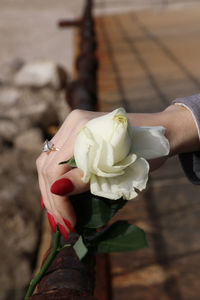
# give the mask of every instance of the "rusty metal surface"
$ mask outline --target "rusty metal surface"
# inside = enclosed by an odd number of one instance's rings
[[[95,32],[95,25],[94,20],[92,14],[92,1],[87,1],[85,9],[82,20],[80,23],[79,34],[80,37],[79,42],[79,53],[76,59],[75,65],[77,72],[77,77],[71,82],[67,85],[66,94],[66,99],[72,109],[96,110],[97,106],[97,79],[98,61],[95,52],[96,52],[97,44]]]
[[[73,20],[60,20],[58,24],[58,26],[62,28],[63,27],[79,26],[80,26],[82,21],[80,18],[80,20],[76,20],[72,19]]]
[[[93,294],[94,286],[94,276],[95,256],[89,255],[82,261],[80,261],[72,247],[68,247],[61,250],[56,256],[52,263],[47,270],[45,274],[39,283],[37,291],[39,293],[46,293],[51,290],[70,289],[77,290],[81,292],[86,293],[90,295]],[[77,235],[70,234],[68,240],[68,242],[73,244],[77,239]],[[61,246],[65,244],[66,242],[63,237],[61,240]],[[45,258],[47,256],[50,250],[50,249],[46,252]]]
[[[77,290],[65,288],[64,288],[57,290],[53,290],[53,289],[46,292],[38,293],[29,298],[29,300],[47,300],[45,299],[52,300],[80,300],[78,299],[87,300],[98,300],[92,296],[87,294],[87,293],[77,291]]]
[[[75,300],[78,299],[84,299],[93,300],[98,299],[93,297],[95,272],[95,255],[87,255],[81,262],[72,247],[67,247],[59,251],[51,264],[48,268],[45,274],[40,281],[37,287],[36,293],[31,297],[29,299],[71,299]],[[67,242],[74,244],[78,236],[75,234],[70,234]],[[43,263],[50,252],[51,248],[49,248],[44,256]],[[62,236],[61,238],[60,245],[63,246],[66,242]],[[52,243],[53,245],[54,234],[52,236]]]

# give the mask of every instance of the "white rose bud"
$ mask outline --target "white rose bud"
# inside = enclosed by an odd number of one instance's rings
[[[167,155],[169,152],[169,145],[168,141],[164,135],[165,129],[159,126],[155,127],[132,127],[129,122],[125,111],[122,107],[110,113],[92,120],[86,124],[77,136],[74,147],[74,155],[77,166],[83,171],[83,176],[82,180],[86,183],[90,180],[90,185],[91,193],[100,196],[115,200],[122,197],[129,200],[137,196],[137,190],[141,191],[145,188],[148,179],[149,165],[146,159],[152,159]]]

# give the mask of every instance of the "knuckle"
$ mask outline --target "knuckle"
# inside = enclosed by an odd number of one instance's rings
[[[74,118],[79,119],[81,116],[83,111],[79,109],[76,109],[72,111],[69,115],[70,118]]]
[[[36,166],[38,171],[41,170],[43,163],[43,158],[41,154],[36,160]]]
[[[78,119],[85,119],[88,113],[89,112],[84,110],[78,109],[73,110],[70,114],[71,114],[71,117]]]
[[[79,129],[83,127],[91,118],[90,114],[91,112],[84,110],[78,109],[73,110],[71,113],[70,113],[68,117],[68,121],[71,121],[77,125],[75,126]]]
[[[71,113],[76,115],[80,115],[83,111],[84,110],[78,109],[74,109]]]

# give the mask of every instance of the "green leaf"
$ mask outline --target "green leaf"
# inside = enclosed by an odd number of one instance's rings
[[[88,251],[88,250],[83,241],[82,236],[80,236],[76,243],[75,243],[73,247],[76,253],[80,260],[82,260],[82,258],[84,258]]]
[[[76,230],[80,233],[83,228],[96,228],[101,227],[107,223],[115,214],[117,211],[125,205],[127,201],[123,200],[124,199],[114,200],[110,200],[105,198],[92,195],[90,192],[88,192],[83,194],[70,197],[73,206],[76,214],[77,216],[77,221]]]
[[[134,251],[142,248],[147,247],[147,244],[144,231],[136,226],[130,224],[126,221],[118,221],[111,225],[103,231],[95,238],[90,242],[90,246],[94,247],[95,252],[100,253],[118,252],[129,251]]]
[[[70,162],[68,162],[71,167],[77,167],[76,162],[74,157],[73,157],[68,161]]]
[[[66,161],[63,161],[58,164],[60,165],[68,163],[71,167],[77,167],[76,162],[74,157],[72,157],[72,158]]]

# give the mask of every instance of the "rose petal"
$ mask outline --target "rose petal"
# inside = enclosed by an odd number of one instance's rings
[[[111,140],[113,132],[114,127],[113,124],[113,117],[117,114],[121,114],[126,116],[126,113],[124,109],[122,108],[120,108],[113,111],[112,112],[97,118],[90,120],[86,125],[86,127],[90,129],[94,136],[95,139],[97,135],[102,137],[102,134],[105,140]]]
[[[94,175],[91,176],[90,187],[92,195],[93,194],[111,199],[115,200],[122,197],[128,200],[135,198],[137,195],[135,188],[141,191],[145,188],[148,179],[149,165],[147,161],[143,158],[139,158],[126,169],[124,174],[116,177],[108,178],[101,177]]]
[[[74,147],[74,156],[76,163],[77,167],[81,169],[82,170],[84,174],[82,178],[83,182],[87,183],[89,181],[90,177],[90,161],[93,161],[92,157],[93,153],[91,150],[92,146],[94,147],[94,143],[95,144],[92,138],[90,131],[86,128],[84,127],[79,133],[76,139]]]
[[[92,152],[93,150],[95,154],[95,158],[92,162],[91,167],[91,172],[96,175],[98,176],[109,177],[117,176],[121,174],[123,174],[123,172],[120,173],[121,170],[115,170],[118,172],[114,173],[108,172],[105,170],[111,168],[113,163],[114,163],[113,149],[111,145],[110,144],[105,142],[104,140],[99,137],[99,143],[95,145],[96,146],[92,148]]]
[[[114,162],[116,163],[122,160],[126,157],[130,150],[131,142],[131,137],[127,128],[129,123],[124,109],[120,108],[110,113],[100,117],[94,119],[90,121],[85,126],[90,129],[90,130],[93,135],[94,140],[99,144],[99,138],[103,138],[104,141],[108,142],[112,145],[114,152]]]
[[[142,157],[146,159],[152,159],[168,155],[170,147],[169,148],[169,143],[167,139],[164,135],[165,131],[165,128],[161,126],[157,126],[153,127],[132,127],[132,145],[131,152],[136,154],[137,156]]]
[[[134,162],[136,161],[137,157],[135,154],[131,154],[129,155],[123,160],[118,163],[120,164],[116,164],[112,166],[105,165],[101,168],[106,172],[110,172],[109,173],[111,172],[116,173],[114,172],[119,172],[125,169],[129,166]]]
[[[96,149],[93,151],[96,153],[95,160],[94,160],[92,165],[91,166],[91,172],[96,175],[104,177],[111,177],[118,176],[124,174],[123,170],[133,163],[137,158],[136,154],[131,154],[129,155],[123,160],[117,164],[113,165],[113,158],[114,160],[113,153],[113,147],[108,143],[107,143],[103,140],[102,139],[99,145],[95,145]]]
[[[128,123],[126,118],[126,121],[121,122],[115,118],[115,129],[114,131],[111,139],[110,142],[114,150],[114,159],[115,163],[117,163],[123,160],[128,154],[130,150],[131,144],[131,136],[129,136],[127,129]],[[121,117],[119,116],[118,116],[119,118]]]

